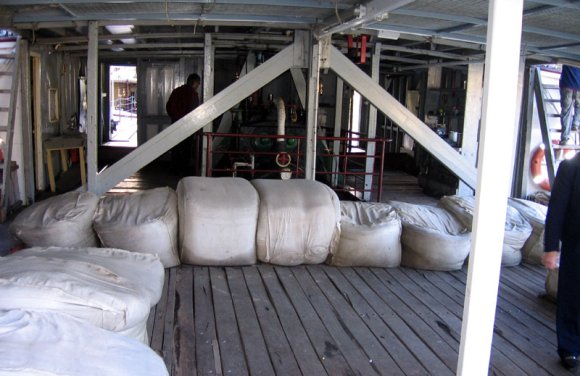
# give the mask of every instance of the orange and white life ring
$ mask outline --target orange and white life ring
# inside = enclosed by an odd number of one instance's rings
[[[530,168],[533,182],[539,186],[544,190],[551,191],[551,188],[547,171],[545,156],[545,148],[542,143],[536,150],[532,156],[530,163]],[[574,156],[576,151],[572,149],[559,149],[560,156],[559,160],[564,159],[568,159]]]
[[[530,163],[530,169],[532,177],[532,181],[543,189],[549,191],[551,190],[551,188],[548,176],[545,159],[545,148],[542,143],[536,150],[533,154]]]

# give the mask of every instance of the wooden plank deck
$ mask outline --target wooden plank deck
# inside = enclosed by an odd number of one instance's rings
[[[262,264],[248,267],[194,267],[185,265],[168,269],[162,299],[151,313],[148,326],[151,347],[163,357],[172,375],[454,375],[457,363],[466,276],[466,270],[451,272],[424,271],[405,268],[339,268],[322,265],[283,267]],[[545,272],[540,266],[523,265],[502,269],[489,375],[566,375],[571,373],[560,367],[556,353],[555,304],[543,297]]]

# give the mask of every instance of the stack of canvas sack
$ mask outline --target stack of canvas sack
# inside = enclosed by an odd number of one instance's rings
[[[179,181],[177,188],[179,219],[179,232],[180,258],[183,263],[198,265],[243,265],[254,264],[256,260],[256,254],[255,241],[259,204],[258,194],[254,188],[247,180],[240,178],[222,178],[186,177]]]
[[[178,217],[176,192],[172,189],[167,187],[148,190],[128,195],[109,196],[103,197],[100,201],[94,217],[94,228],[101,242],[103,247],[117,248],[131,251],[156,254],[166,268],[173,267],[179,265],[178,248]]]
[[[520,264],[522,257],[522,248],[532,232],[532,227],[526,219],[514,208],[508,205],[506,210],[505,231],[502,253],[502,260],[501,262],[503,266],[514,266]],[[462,222],[471,232],[472,228],[473,216],[475,205],[475,196],[444,196],[439,202],[439,206],[452,213]]]
[[[97,327],[65,314],[50,312],[13,310],[0,312],[0,374],[6,375],[44,376],[49,375],[72,376],[130,375],[151,376],[163,376],[168,375],[167,369],[162,359],[146,345],[138,341]]]
[[[547,206],[527,200],[514,198],[510,198],[507,203],[512,207],[518,210],[521,215],[529,222],[532,227],[532,231],[530,235],[523,246],[522,253],[524,261],[535,264],[541,264],[541,259],[544,252],[544,233],[545,221],[547,213]]]
[[[99,199],[95,194],[88,192],[68,192],[36,203],[28,207],[18,214],[9,227],[11,232],[28,246],[91,247],[98,246],[98,240],[92,226],[92,221]]]
[[[339,246],[331,254],[327,262],[332,265],[339,266],[397,267],[401,264],[401,222],[394,208],[387,204],[345,201],[341,201],[341,230]]]
[[[157,256],[107,248],[66,248],[53,247],[25,249],[10,256],[0,258],[0,309],[4,310],[19,309],[35,311],[51,311],[64,313],[105,329],[120,333],[147,343],[146,323],[150,310],[159,300],[164,282],[164,269]]]
[[[260,206],[256,239],[257,254],[259,259],[264,262],[282,265],[317,264],[325,261],[328,256],[338,244],[340,236],[340,202],[335,192],[327,186],[319,182],[308,180],[266,180],[258,179],[251,181],[260,196]]]
[[[437,207],[394,201],[388,203],[395,207],[402,223],[402,234],[401,238],[402,248],[402,265],[413,268],[444,271],[456,270],[461,269],[470,250],[471,234],[465,226],[446,210]]]

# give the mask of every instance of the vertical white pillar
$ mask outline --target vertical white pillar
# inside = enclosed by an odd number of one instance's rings
[[[204,103],[212,97],[214,93],[214,62],[215,48],[212,41],[212,33],[205,33],[204,56],[203,88],[203,101]],[[207,158],[207,153],[208,147],[207,138],[203,136],[202,143],[203,144],[202,151],[201,176],[206,176]],[[203,132],[213,132],[212,122],[203,127]]]
[[[363,199],[368,202],[371,198],[371,191],[373,183],[373,175],[375,163],[376,162],[375,157],[376,144],[373,142],[368,142],[367,145],[366,155],[367,155],[365,167],[365,191],[363,195]],[[371,77],[373,81],[378,84],[379,80],[379,74],[381,51],[381,42],[375,43],[375,48],[372,59],[371,70]],[[377,120],[377,110],[375,106],[369,105],[367,138],[375,138],[376,134]]]
[[[315,180],[316,168],[316,153],[317,131],[317,121],[319,97],[318,92],[320,72],[320,42],[312,47],[312,56],[309,74],[308,88],[307,123],[307,134],[305,178],[311,180]]]
[[[94,21],[89,22],[88,35],[87,74],[87,178],[88,190],[92,192],[99,192],[98,183],[97,166],[98,126],[99,122],[98,113],[98,99],[99,95],[98,84],[98,23]]]
[[[342,126],[342,121],[343,91],[344,83],[342,79],[337,76],[336,86],[335,109],[335,118],[334,131],[333,135],[336,139],[341,136]],[[335,140],[333,143],[333,154],[336,157],[333,157],[332,170],[333,173],[332,178],[332,186],[337,188],[338,184],[338,175],[340,158],[335,155],[339,155],[340,149],[341,141]]]
[[[468,65],[468,72],[466,92],[466,101],[464,113],[464,121],[461,148],[461,153],[475,168],[477,165],[477,156],[479,144],[479,133],[482,108],[484,65],[483,63],[476,63]],[[460,180],[458,190],[458,195],[473,195],[474,191],[466,184]]]
[[[483,109],[476,202],[464,308],[457,374],[467,376],[488,375],[498,290],[505,217],[510,178],[512,168],[510,164],[514,142],[513,137],[514,133],[511,127],[515,126],[518,71],[522,24],[523,0],[490,0],[488,15],[487,48],[485,67]]]

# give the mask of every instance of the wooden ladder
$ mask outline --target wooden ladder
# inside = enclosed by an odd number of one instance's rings
[[[0,149],[3,155],[3,161],[0,162],[0,170],[2,175],[2,179],[0,187],[0,222],[4,222],[8,209],[10,203],[8,198],[15,192],[11,192],[13,185],[12,178],[11,180],[13,166],[12,157],[17,100],[20,77],[20,64],[19,60],[20,50],[20,36],[14,37],[14,46],[5,50],[7,51],[0,51],[0,61],[5,63],[0,65],[0,103],[2,104],[0,108],[0,137],[3,141],[3,145]],[[4,107],[7,103],[8,107]]]

